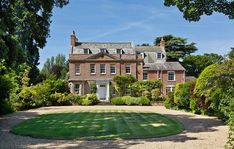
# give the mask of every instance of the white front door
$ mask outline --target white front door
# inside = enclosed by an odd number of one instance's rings
[[[100,84],[98,88],[98,90],[99,100],[106,100],[107,92],[107,84]]]

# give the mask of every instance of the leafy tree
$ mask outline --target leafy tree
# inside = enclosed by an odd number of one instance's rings
[[[199,21],[201,16],[204,15],[212,15],[214,11],[215,12],[221,13],[228,16],[230,20],[231,19],[234,19],[234,1],[232,0],[164,0],[164,5],[169,7],[170,6],[176,6],[183,14],[183,16],[186,20],[191,21]]]
[[[136,78],[131,75],[117,75],[113,77],[113,81],[115,86],[115,88],[119,96],[123,96],[128,89],[129,91],[131,84],[132,84],[137,81]]]
[[[211,53],[212,54],[196,55],[192,55],[186,56],[183,60],[182,64],[186,70],[186,75],[191,76],[193,76],[198,77],[201,72],[208,66],[212,64],[219,64],[225,59],[222,56],[217,54]]]
[[[234,59],[234,48],[231,48],[231,51],[227,54],[229,55],[227,55],[229,59]]]
[[[176,37],[172,35],[163,35],[165,36],[159,37],[157,37],[154,42],[154,45],[159,45],[160,43],[161,38],[163,37],[163,38],[165,42],[165,49],[167,53],[167,60],[170,61],[179,61],[179,60],[184,58],[185,56],[189,55],[197,50],[195,43],[188,43],[186,38]]]
[[[2,0],[0,3],[0,59],[5,59],[7,67],[17,68],[18,65],[25,62],[31,67],[29,74],[31,81],[37,81],[32,79],[39,75],[39,71],[36,67],[39,63],[38,64],[39,56],[39,49],[43,48],[46,43],[46,39],[49,35],[49,28],[51,20],[50,20],[54,6],[61,7],[67,4],[69,0],[46,0],[34,1]]]
[[[52,57],[47,59],[41,71],[42,76],[43,74],[44,79],[65,79],[68,71],[68,62],[65,57],[66,56],[62,54],[58,54],[54,59],[53,55]]]

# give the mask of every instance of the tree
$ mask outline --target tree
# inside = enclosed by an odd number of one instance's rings
[[[234,59],[234,48],[231,48],[231,51],[227,54],[229,55],[227,55],[229,59]]]
[[[117,75],[113,77],[113,79],[116,91],[117,91],[119,96],[121,96],[125,95],[125,92],[130,89],[130,87],[133,83],[137,81],[136,78],[131,75]]]
[[[49,28],[51,21],[50,19],[52,15],[52,10],[54,6],[61,7],[67,4],[69,0],[50,0],[28,1],[24,0],[20,1],[14,0],[2,0],[0,3],[0,49],[0,58],[5,60],[7,66],[15,69],[19,64],[26,62],[31,68],[29,74],[32,81],[35,76],[38,76],[39,72],[36,67],[39,63],[38,64],[39,56],[39,49],[43,48],[46,43],[46,39],[49,35]]]
[[[187,39],[179,37],[175,37],[172,35],[163,35],[165,36],[159,37],[157,37],[154,42],[155,43],[153,44],[158,46],[160,43],[161,38],[163,37],[163,38],[165,41],[165,49],[167,53],[167,60],[170,61],[179,61],[179,60],[184,58],[185,56],[189,55],[197,50],[195,43],[189,43],[188,44]]]
[[[65,57],[66,56],[62,54],[58,54],[54,59],[53,55],[52,57],[47,59],[41,71],[41,73],[45,80],[46,79],[65,79],[68,71],[68,62]]]
[[[186,70],[186,75],[191,76],[193,76],[198,77],[201,72],[208,66],[212,64],[219,64],[225,59],[222,56],[217,54],[211,53],[212,54],[196,55],[192,55],[186,56],[183,60],[182,64],[183,66]]]
[[[185,0],[164,0],[164,5],[169,7],[170,6],[176,6],[183,14],[183,16],[186,20],[191,21],[199,21],[201,16],[204,15],[212,15],[214,11],[215,12],[221,13],[228,16],[230,20],[231,19],[234,19],[234,1],[232,0]]]

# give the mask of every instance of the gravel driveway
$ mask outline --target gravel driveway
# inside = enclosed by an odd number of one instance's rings
[[[89,106],[85,107],[81,106],[63,106],[59,107],[47,107],[14,113],[3,116],[0,116],[0,149],[17,148],[89,148],[93,149],[110,148],[118,148],[125,149],[123,148],[152,149],[162,149],[166,148],[175,149],[215,149],[224,148],[225,142],[227,141],[228,131],[228,127],[222,122],[213,117],[202,116],[184,112],[172,110],[169,110],[162,106]],[[90,110],[93,109],[117,109],[130,110],[147,111],[154,112],[166,115],[173,118],[177,119],[184,124],[185,130],[181,133],[173,136],[157,138],[147,139],[118,140],[108,140],[90,141],[68,140],[57,140],[39,139],[23,136],[16,135],[9,133],[10,128],[14,126],[24,120],[40,114],[59,112],[67,111],[84,110]]]

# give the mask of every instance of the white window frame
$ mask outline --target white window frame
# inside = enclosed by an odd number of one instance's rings
[[[173,92],[173,91],[175,87],[174,85],[170,85],[166,86],[166,94],[168,94],[167,90],[168,91],[167,89],[169,88],[169,92]]]
[[[116,74],[116,64],[110,64],[110,72],[112,74]],[[114,66],[114,71],[113,73],[111,67],[112,69],[112,67],[111,66]]]
[[[80,75],[81,69],[81,68],[80,64],[75,64],[75,73],[76,75]]]
[[[157,53],[156,57],[158,58],[156,59],[162,59],[162,54],[163,53]],[[160,58],[159,55],[159,54],[160,54]]]
[[[84,54],[90,54],[90,49],[86,48],[82,49],[84,50]],[[87,53],[85,52],[87,49]]]
[[[126,64],[125,65],[125,73],[127,74],[131,74],[131,64]],[[129,72],[127,72],[127,66],[129,65]]]
[[[176,81],[176,75],[175,71],[168,71],[167,73],[168,77],[167,75],[168,81]],[[169,74],[172,73],[174,74],[174,76],[173,80],[170,80],[169,78]]]
[[[94,64],[90,64],[90,70],[90,74],[96,74],[96,65]],[[94,68],[94,72],[92,72],[92,67],[91,66],[94,66],[93,70]]]
[[[76,94],[80,94],[81,85],[77,83],[77,84],[74,85],[74,91]],[[78,90],[77,88],[78,85]]]
[[[100,68],[99,67],[100,74],[106,74],[106,64],[100,64],[99,66]],[[104,72],[101,72],[101,65],[104,65]]]

